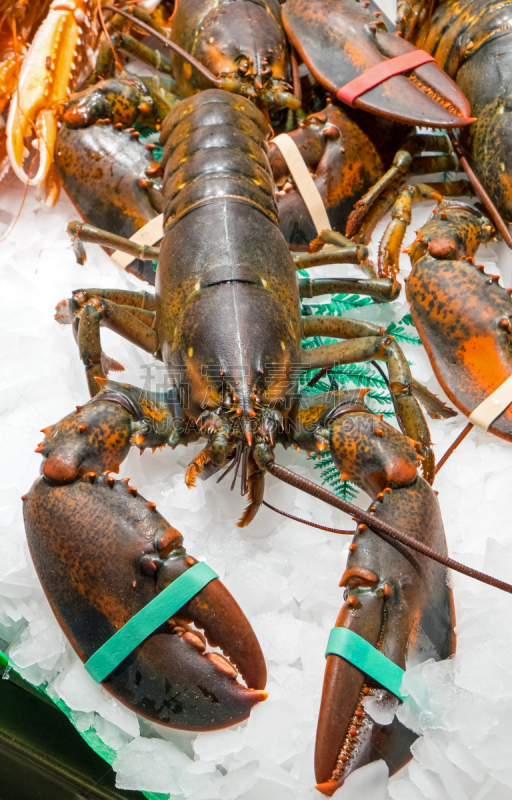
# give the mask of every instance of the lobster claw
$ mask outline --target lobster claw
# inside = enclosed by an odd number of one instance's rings
[[[133,488],[108,476],[89,473],[72,483],[57,485],[42,477],[35,482],[24,502],[25,525],[32,558],[50,603],[64,632],[84,663],[118,630],[181,575],[197,563],[183,548],[181,535]],[[243,612],[217,577],[189,600],[172,616],[139,644],[135,641],[133,651],[101,682],[104,688],[136,712],[158,723],[185,730],[214,730],[239,722],[248,717],[252,707],[265,698],[266,667],[259,644]],[[222,649],[225,655],[207,652],[206,643]],[[238,671],[247,685],[237,680]]]
[[[58,106],[67,99],[70,83],[76,74],[77,51],[91,27],[87,0],[68,0],[64,3],[54,0],[44,21],[37,31],[20,71],[18,86],[11,101],[7,125],[7,149],[13,170],[20,180],[31,185],[42,186],[46,179],[53,161],[53,152],[58,126]],[[23,165],[26,155],[24,138],[35,133],[39,154],[39,163],[34,175],[26,172]]]
[[[335,627],[351,629],[401,669],[432,657],[438,660],[448,658],[455,650],[453,601],[444,566],[394,541],[382,538],[364,525],[359,525],[350,549],[347,564],[341,583],[345,590],[345,601]],[[393,774],[410,759],[410,747],[416,736],[388,712],[397,699],[392,693],[339,655],[329,654],[327,661],[316,742],[315,769],[319,790],[330,796],[356,768],[383,757]],[[369,509],[372,514],[442,553],[446,553],[446,543],[437,497],[428,483],[416,474],[414,449],[410,441],[382,421],[361,413],[346,413],[330,425],[330,444],[333,460],[344,477],[354,481],[375,499]],[[358,452],[365,452],[365,464],[357,457]]]
[[[355,536],[356,549],[351,552],[341,584],[345,589],[346,600],[335,626],[349,628],[403,669],[408,664],[416,664],[430,657],[443,660],[454,652],[452,601],[444,567],[389,543],[362,526],[364,530]],[[385,719],[386,709],[398,704],[395,696],[339,655],[328,655],[317,735],[315,767],[319,790],[330,796],[354,769],[384,757],[392,775],[410,759],[410,747],[417,735],[402,725],[396,717]],[[419,476],[414,485],[384,494],[374,515],[438,547],[443,545],[444,537],[437,501],[431,487]],[[414,524],[411,519],[416,513],[420,515]]]
[[[288,0],[283,7],[283,20],[285,29],[294,46],[314,76],[326,89],[334,94],[351,81],[387,59],[393,58],[415,50],[414,46],[394,33],[388,33],[384,24],[379,19],[380,13],[376,4],[355,3],[350,0],[320,0],[310,7],[301,0]],[[473,121],[468,102],[459,88],[433,61],[414,69],[408,78],[405,74],[394,75],[354,99],[353,105],[369,112],[409,124],[433,127],[450,128],[468,125]]]

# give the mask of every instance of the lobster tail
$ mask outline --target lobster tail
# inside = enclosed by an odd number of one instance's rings
[[[267,140],[270,135],[270,128],[262,115],[249,100],[217,89],[211,89],[182,102],[166,119],[162,128],[161,141],[163,148],[162,166],[165,170],[165,222],[166,228],[193,208],[220,197],[247,201],[273,220],[277,222],[277,211],[274,199],[274,186],[267,154]]]

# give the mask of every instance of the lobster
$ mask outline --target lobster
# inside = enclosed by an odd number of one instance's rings
[[[358,483],[374,498],[365,523],[358,527],[343,580],[347,596],[336,626],[351,629],[403,668],[407,657],[422,657],[417,645],[422,630],[428,634],[440,659],[453,653],[453,611],[444,562],[432,564],[419,545],[442,554],[447,550],[436,497],[429,484],[434,474],[428,429],[413,393],[409,367],[395,340],[377,325],[336,317],[301,317],[295,264],[279,230],[266,143],[271,130],[262,114],[244,97],[210,89],[177,105],[162,125],[165,211],[165,233],[159,253],[155,296],[131,291],[82,289],[57,307],[57,319],[73,327],[93,399],[44,431],[42,475],[24,498],[25,527],[35,566],[56,616],[81,660],[85,661],[138,610],[197,562],[183,551],[181,537],[136,490],[112,477],[132,445],[140,449],[208,440],[187,468],[186,483],[242,465],[242,491],[249,499],[238,525],[249,525],[263,503],[265,472],[290,481],[301,480],[273,461],[277,443],[319,454],[329,448],[341,475]],[[255,703],[264,699],[265,668],[259,647],[246,618],[227,591],[215,580],[141,644],[104,681],[105,688],[138,712],[170,726],[195,730],[217,728],[243,719]],[[316,767],[320,789],[330,795],[354,768],[384,755],[393,771],[406,762],[414,735],[397,721],[383,728],[366,715],[360,700],[377,688],[354,665],[329,655],[317,744]],[[336,392],[310,397],[297,393],[297,369],[328,369],[332,364],[375,359],[387,361],[393,402],[405,437],[369,411],[360,392]],[[106,379],[99,331],[106,325],[165,362],[173,388],[160,395]],[[373,533],[386,523],[408,529],[410,546],[420,548],[421,555],[396,548]],[[345,341],[302,351],[300,338],[325,334]],[[98,239],[98,233],[77,222],[74,233],[85,241]],[[227,657],[207,653],[202,627],[210,644],[220,644]],[[239,669],[247,688],[235,680]]]
[[[332,31],[327,38],[318,30],[318,41],[309,42],[305,33],[310,23],[299,4],[288,3],[282,19],[280,6],[276,2],[256,3],[240,0],[219,5],[208,0],[180,0],[170,21],[171,39],[163,37],[174,49],[170,61],[121,29],[120,19],[126,16],[155,37],[161,37],[167,30],[140,9],[132,8],[130,14],[113,6],[102,7],[116,13],[108,25],[112,41],[103,43],[99,50],[94,78],[110,76],[116,65],[110,46],[116,46],[145,59],[154,66],[174,75],[178,92],[185,96],[212,85],[248,96],[264,106],[279,121],[279,108],[287,108],[292,112],[299,110],[301,93],[297,52],[328,92],[339,82],[347,82],[367,68],[397,55],[414,51],[413,46],[386,31],[384,23],[373,15],[380,14],[374,6],[351,8],[352,3],[337,4],[317,3],[316,13],[331,23]],[[44,121],[47,128],[38,138],[43,142],[37,174],[28,181],[44,189],[46,203],[53,204],[58,196],[59,179],[51,166],[57,125],[61,120],[61,105],[66,99],[75,51],[72,46],[63,50],[60,42],[51,40],[59,14],[67,14],[65,24],[71,26],[68,41],[75,40],[90,47],[91,29],[88,5],[60,10],[56,6],[38,32],[35,46],[30,50],[20,77],[22,82],[10,109],[8,125],[9,155],[16,174],[26,182],[28,178],[23,171],[23,141],[31,126],[41,127]],[[355,105],[403,123],[445,127],[463,126],[471,122],[467,101],[453,82],[432,62],[413,69],[410,78],[395,76],[355,101]],[[32,79],[40,81],[42,57],[51,58],[51,46],[58,55],[62,51],[62,62],[56,65],[57,80],[51,94],[51,112],[46,109],[46,101],[38,91],[30,93],[28,87]],[[325,51],[334,68],[318,63],[319,51]],[[354,59],[355,47],[366,54],[363,59]],[[344,39],[348,24],[351,30],[350,43]],[[83,63],[83,50],[79,49],[75,59]],[[78,26],[85,24],[87,43]],[[293,45],[291,53],[285,34],[285,28]],[[290,79],[297,96],[291,93]]]
[[[31,4],[30,9],[26,5],[18,8],[7,2],[0,3],[0,114],[3,112],[16,88],[17,74],[26,49],[26,45],[32,38],[40,23],[42,17],[47,11],[48,1],[41,4]],[[7,141],[4,129],[0,135],[0,180],[4,177],[9,169],[9,163],[7,155]]]
[[[477,120],[461,131],[458,139],[453,139],[454,149],[472,179],[473,187],[464,181],[399,186],[410,173],[441,172],[458,169],[448,141],[430,139],[427,150],[444,150],[445,156],[420,156],[416,137],[405,138],[391,167],[357,203],[348,216],[346,234],[355,241],[366,242],[377,220],[394,202],[391,219],[380,245],[378,277],[396,282],[401,244],[415,203],[434,199],[438,204],[430,220],[418,230],[416,240],[407,248],[413,268],[405,286],[414,321],[441,386],[456,408],[471,419],[458,441],[471,429],[472,415],[511,376],[510,347],[510,298],[498,282],[498,276],[486,275],[482,266],[473,266],[477,248],[499,233],[510,248],[512,241],[505,222],[511,219],[508,167],[507,102],[511,87],[503,66],[509,33],[510,4],[440,2],[428,11],[424,4],[400,4],[398,17],[404,34],[429,51],[466,94]],[[342,184],[335,149],[328,140],[318,161],[319,139],[330,130],[328,119],[319,124],[318,115],[313,115],[308,128],[291,133],[316,172],[315,181],[336,228],[347,218],[342,192],[335,191]],[[297,242],[304,229],[313,238],[312,225],[297,190],[290,186],[280,199],[288,218],[288,227]],[[512,440],[510,407],[500,407],[498,416],[484,424],[485,430],[507,440]],[[471,195],[476,191],[485,206],[484,213],[463,203],[443,201],[442,196]],[[336,176],[333,189],[328,176]],[[310,144],[314,132],[317,140]]]

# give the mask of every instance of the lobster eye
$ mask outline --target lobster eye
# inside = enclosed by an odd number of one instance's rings
[[[245,56],[241,56],[237,61],[237,65],[239,74],[243,76],[249,71],[250,64],[248,58]]]

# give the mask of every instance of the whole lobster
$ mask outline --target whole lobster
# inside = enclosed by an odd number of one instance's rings
[[[165,233],[159,257],[155,298],[146,293],[83,289],[58,307],[58,320],[72,323],[93,399],[47,430],[38,450],[44,457],[42,474],[25,498],[25,524],[33,559],[52,607],[78,655],[84,662],[135,613],[196,562],[184,552],[180,535],[131,487],[111,477],[131,447],[175,446],[204,438],[207,444],[188,466],[186,481],[242,465],[242,489],[250,501],[238,524],[248,525],[263,502],[265,472],[295,480],[273,461],[276,443],[318,453],[329,448],[341,474],[359,484],[374,498],[368,516],[377,529],[386,522],[408,531],[410,544],[446,551],[436,495],[417,471],[420,458],[425,477],[433,479],[433,466],[427,426],[412,394],[410,369],[395,341],[376,325],[337,317],[301,317],[295,266],[278,226],[266,142],[271,131],[261,113],[247,99],[211,89],[181,103],[166,119],[162,128],[165,210]],[[254,703],[264,698],[265,669],[259,646],[246,619],[227,591],[215,580],[146,640],[104,680],[104,687],[137,711],[169,726],[209,730],[244,719]],[[351,629],[403,668],[408,657],[421,659],[420,635],[426,632],[440,659],[453,653],[453,609],[444,566],[414,552],[394,548],[364,524],[358,527],[342,582],[348,594],[336,626]],[[317,741],[316,772],[321,790],[330,795],[353,769],[384,755],[393,772],[408,760],[413,734],[396,721],[383,727],[366,714],[360,700],[378,688],[360,670],[336,656],[329,656]],[[298,370],[376,359],[387,361],[394,406],[408,439],[367,410],[360,393],[336,392],[308,398],[297,391]],[[174,388],[159,395],[105,379],[99,330],[106,325],[164,361]],[[328,335],[345,341],[302,351],[301,337]],[[198,628],[229,657],[207,653],[205,640]],[[75,225],[78,236],[96,238],[84,225]],[[235,681],[239,669],[249,689]]]

